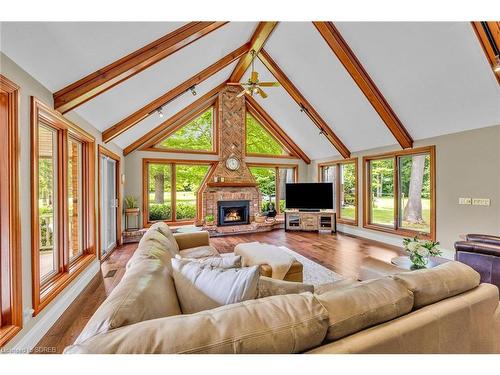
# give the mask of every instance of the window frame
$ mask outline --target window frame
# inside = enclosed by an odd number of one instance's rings
[[[436,164],[436,154],[435,145],[390,152],[375,155],[363,156],[363,228],[394,234],[401,236],[408,236],[412,237],[417,235],[421,238],[435,240],[436,238]],[[400,227],[400,205],[399,198],[400,194],[399,167],[399,157],[403,156],[429,154],[430,158],[430,224],[430,233],[421,232],[416,230],[404,229]],[[393,227],[372,223],[370,219],[371,215],[371,189],[370,168],[369,163],[373,160],[390,159],[394,159],[394,173],[393,177],[394,181],[393,185],[394,201],[394,223]]]
[[[211,101],[207,104],[198,108],[193,112],[176,120],[166,128],[166,131],[162,131],[159,136],[152,137],[144,146],[139,149],[142,151],[148,151],[168,153],[180,153],[208,155],[219,155],[219,124],[218,99],[216,99]],[[210,108],[212,108],[212,150],[171,149],[159,146],[160,143],[171,135],[185,126],[195,119],[200,116]],[[165,120],[164,123],[170,122],[172,118]]]
[[[247,101],[245,108],[245,115],[244,138],[244,150],[245,156],[251,157],[270,158],[297,159],[300,158],[289,149],[280,138],[281,138],[280,129],[271,124],[262,116],[260,112],[249,103]],[[261,125],[282,148],[287,154],[276,154],[254,153],[248,152],[247,143],[247,124],[246,120],[247,116],[247,112]]]
[[[278,214],[282,214],[285,212],[281,212],[278,199],[280,191],[279,184],[279,169],[283,168],[284,169],[294,169],[294,178],[295,182],[298,182],[299,172],[299,164],[271,163],[247,162],[247,166],[249,169],[253,167],[274,168],[276,173],[275,184],[275,188],[276,198],[275,207]],[[259,213],[261,209],[261,199],[259,202]],[[259,187],[257,183],[257,189]],[[259,191],[260,193],[260,188]]]
[[[172,205],[171,220],[164,220],[165,223],[178,226],[191,225],[202,220],[202,192],[213,174],[218,163],[217,161],[205,160],[192,160],[172,159],[150,158],[142,158],[142,201],[143,223],[143,227],[147,228],[157,222],[162,222],[162,220],[154,221],[149,221],[149,201],[148,196],[149,168],[149,164],[167,164],[172,166],[171,171],[171,178],[170,180],[172,188],[172,200],[171,198]],[[176,179],[176,165],[204,165],[209,167],[207,173],[201,183],[200,187],[196,193],[196,215],[194,220],[176,220],[176,195],[175,191]]]
[[[79,274],[96,258],[95,197],[95,138],[71,122],[36,98],[31,96],[31,196],[32,256],[32,294],[34,313],[34,317],[50,302]],[[56,250],[59,261],[57,272],[42,283],[40,276],[39,239],[40,234],[39,219],[38,183],[39,176],[38,171],[38,129],[40,125],[52,128],[57,132],[58,143],[57,162],[57,185],[58,218],[57,228],[59,239]],[[70,137],[82,143],[82,242],[83,246],[81,254],[73,259],[69,260],[69,224],[67,167],[68,159],[68,142]]]
[[[0,177],[6,187],[8,202],[6,209],[0,203],[0,220],[3,240],[3,236],[7,235],[7,242],[0,242],[0,255],[1,279],[0,285],[1,289],[0,296],[0,347],[2,347],[16,335],[23,328],[22,303],[22,282],[21,249],[20,217],[19,202],[19,170],[20,156],[19,121],[20,87],[0,74],[0,91],[7,95],[7,111],[8,119],[4,131],[9,135],[2,140],[3,150],[7,154],[6,165],[1,164]]]
[[[335,180],[334,184],[335,194],[336,213],[337,223],[349,225],[354,226],[358,226],[358,222],[359,200],[358,190],[359,186],[358,157],[353,157],[353,158],[331,161],[323,162],[318,164],[318,171],[317,178],[318,182],[323,182],[323,167],[335,167]],[[341,190],[340,185],[340,167],[345,164],[354,164],[355,168],[355,211],[354,209],[355,215],[354,219],[350,219],[342,218],[341,214],[340,203]]]

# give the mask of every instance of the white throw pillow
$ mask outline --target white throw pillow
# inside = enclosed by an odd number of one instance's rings
[[[221,268],[225,269],[232,268],[241,268],[241,256],[235,255],[224,256],[224,257],[219,256],[199,259],[197,258],[182,257],[181,255],[177,254],[174,258],[181,260],[196,262],[203,266],[207,266],[217,268]]]
[[[256,298],[258,293],[259,267],[257,266],[242,268],[234,268],[226,269],[204,266],[197,262],[193,262],[172,258],[173,277],[182,312],[188,314],[210,309],[224,305],[232,304]]]

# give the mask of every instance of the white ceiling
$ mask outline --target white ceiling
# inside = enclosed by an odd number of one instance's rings
[[[500,89],[469,23],[388,23],[347,22],[335,24],[414,140],[471,129],[500,124]],[[56,91],[94,71],[180,27],[183,23],[127,23],[111,22],[89,23],[1,23],[0,49],[52,92]],[[355,152],[397,143],[378,115],[310,22],[281,22],[276,28],[264,47],[286,74],[350,150]],[[102,131],[171,89],[249,40],[256,26],[255,22],[231,22],[79,107],[75,111]],[[257,98],[258,102],[305,152],[314,160],[339,154],[282,88],[268,88],[269,97],[264,100]],[[235,64],[232,64],[197,87],[198,97],[186,93],[165,107],[163,120],[154,114],[114,140],[123,148],[196,99],[228,78]],[[275,80],[258,60],[255,65],[263,80]]]

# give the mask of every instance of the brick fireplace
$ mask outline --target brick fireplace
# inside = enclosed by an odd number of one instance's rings
[[[219,227],[231,227],[230,232],[236,231],[238,226],[248,226],[253,220],[254,215],[260,211],[260,193],[255,180],[244,160],[245,154],[245,96],[237,98],[240,88],[236,87],[228,87],[219,94],[217,109],[220,121],[219,132],[219,142],[220,146],[219,163],[202,190],[202,217],[213,215]],[[248,221],[223,225],[220,220],[220,207],[229,201],[248,201]],[[240,168],[234,171],[227,168],[225,164],[228,157],[233,157],[239,160]]]

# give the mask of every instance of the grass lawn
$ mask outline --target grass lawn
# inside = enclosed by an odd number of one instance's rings
[[[176,192],[176,200],[179,202],[196,202],[196,193],[194,192],[185,192],[181,191],[183,192]],[[171,201],[171,193],[169,192],[164,192],[164,203],[167,203]],[[155,193],[150,191],[149,196],[149,201],[154,204]]]
[[[388,225],[393,225],[394,200],[390,197],[382,197],[380,198],[376,198],[372,208],[372,222],[377,224]],[[422,199],[422,216],[425,223],[421,224],[415,224],[404,221],[403,220],[401,228],[429,232],[430,230],[430,199]],[[408,199],[404,199],[402,203],[402,208],[407,204]]]

